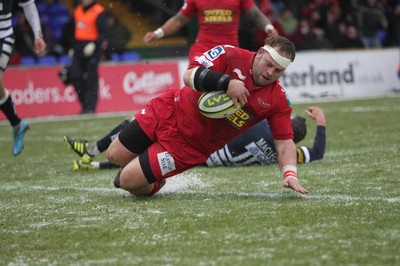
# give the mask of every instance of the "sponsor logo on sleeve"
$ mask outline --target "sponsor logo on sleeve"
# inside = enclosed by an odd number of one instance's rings
[[[196,61],[204,66],[204,67],[209,68],[213,66],[214,64],[209,60],[204,56],[206,55],[201,55],[203,56],[197,57],[195,61]]]
[[[157,153],[158,162],[163,176],[175,170],[176,168],[175,164],[174,159],[170,153],[168,152]]]
[[[219,45],[211,49],[204,53],[205,57],[208,59],[212,61],[219,57],[220,55],[225,54],[225,51],[222,46]]]

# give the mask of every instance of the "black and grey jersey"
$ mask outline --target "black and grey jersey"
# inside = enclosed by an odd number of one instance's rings
[[[275,144],[268,124],[265,120],[252,127],[239,136],[232,140],[221,149],[211,154],[206,162],[206,166],[244,166],[254,164],[268,165],[277,162],[277,157]],[[317,131],[314,139],[314,143],[313,147],[300,146],[296,148],[297,152],[297,163],[308,163],[313,161],[322,159],[325,153],[326,141],[326,137],[325,126],[317,126]]]
[[[14,0],[0,0],[0,39],[2,39],[9,36],[13,33],[12,22],[12,15]],[[21,7],[28,4],[32,2],[34,2],[34,0],[16,0]]]
[[[275,163],[277,161],[276,154],[276,150],[273,138],[268,123],[264,120],[255,125],[228,143],[221,149],[211,154],[206,163],[209,166],[239,166],[255,164],[261,164],[263,165]]]

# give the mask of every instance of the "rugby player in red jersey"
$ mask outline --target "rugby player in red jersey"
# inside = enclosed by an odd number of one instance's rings
[[[204,166],[214,167],[215,166],[246,166],[254,164],[266,165],[277,163],[277,158],[274,140],[267,121],[263,120],[230,141],[222,148],[210,155]],[[74,139],[68,135],[64,135],[64,141],[68,148],[79,156],[79,160],[73,160],[72,169],[75,171],[81,170],[85,171],[92,170],[99,170],[120,168],[119,165],[106,161],[94,161],[95,157],[106,151],[112,142],[118,135],[121,130],[131,121],[131,116],[120,123],[105,135],[96,141],[90,142],[83,138]],[[326,147],[326,121],[323,109],[317,106],[309,106],[305,111],[310,118],[316,122],[316,132],[314,137],[313,146],[297,146],[297,163],[309,163],[314,161],[323,159]],[[308,131],[305,118],[299,115],[292,115],[291,118],[294,137],[293,140],[298,145],[304,139]]]
[[[291,122],[292,108],[285,92],[278,80],[295,57],[295,48],[292,42],[281,36],[273,36],[266,39],[265,44],[256,53],[228,45],[220,45],[206,52],[188,67],[184,75],[184,82],[186,86],[181,89],[169,89],[162,95],[150,101],[120,133],[107,150],[108,161],[119,164],[121,168],[113,183],[134,195],[154,195],[165,183],[165,179],[202,164],[208,159],[209,155],[252,126],[265,119],[268,121],[275,143],[279,166],[282,172],[285,187],[290,188],[302,194],[309,193],[297,180],[296,153]],[[237,105],[239,101],[242,107],[234,114],[222,119],[214,119],[203,116],[199,111],[197,103],[203,91],[223,90]]]
[[[221,44],[229,44],[235,46],[239,46],[238,39],[238,29],[241,13],[243,13],[253,21],[260,29],[265,31],[268,35],[277,35],[277,33],[268,17],[263,14],[255,4],[253,0],[221,0],[217,1],[203,0],[185,0],[185,1],[179,12],[164,23],[161,27],[154,31],[146,34],[143,40],[145,44],[147,44],[162,37],[171,35],[187,24],[192,18],[197,17],[199,26],[199,30],[195,42],[191,46],[188,56],[190,62],[192,62],[205,51]]]

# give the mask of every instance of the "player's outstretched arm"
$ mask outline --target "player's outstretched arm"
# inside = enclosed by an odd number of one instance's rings
[[[279,165],[283,175],[284,180],[283,184],[285,188],[290,188],[302,194],[308,194],[308,190],[302,187],[300,183],[297,178],[296,154],[296,147],[293,140],[275,140],[276,151],[277,153]]]
[[[251,8],[245,13],[247,17],[249,17],[260,29],[265,31],[266,32],[268,36],[277,36],[278,34],[277,30],[276,30],[272,24],[271,20],[261,12],[261,10],[256,6],[255,6]]]
[[[323,109],[317,106],[310,106],[305,110],[308,116],[313,119],[316,123],[318,125],[326,126],[326,121]]]
[[[298,163],[308,163],[313,161],[320,160],[324,157],[326,146],[326,122],[324,112],[320,107],[314,106],[309,106],[305,111],[307,115],[315,121],[317,125],[316,134],[314,138],[314,142],[312,147],[308,147],[302,146],[297,148],[298,155]]]
[[[143,39],[143,44],[148,44],[152,42],[165,36],[168,36],[176,32],[190,21],[190,18],[186,17],[186,16],[179,12],[165,22],[161,27],[156,30],[151,32],[147,32]]]
[[[21,4],[21,6],[27,19],[29,24],[31,27],[34,34],[35,39],[34,42],[34,46],[35,52],[39,55],[40,55],[45,52],[46,47],[46,43],[44,42],[42,33],[40,20],[37,8],[34,1],[30,2]]]

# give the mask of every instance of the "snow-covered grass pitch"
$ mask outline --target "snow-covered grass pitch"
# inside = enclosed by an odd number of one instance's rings
[[[106,116],[82,116],[50,120],[30,119],[31,129],[27,134],[25,149],[18,158],[11,155],[11,128],[5,121],[0,124],[0,265],[400,265],[400,227],[400,97],[352,101],[313,103],[324,108],[327,120],[327,149],[323,160],[298,166],[299,178],[311,194],[303,196],[282,187],[282,180],[277,165],[230,168],[214,168],[198,167],[170,179],[157,196],[150,198],[135,198],[112,186],[115,170],[72,172],[72,160],[77,157],[65,147],[62,136],[67,133],[74,137],[84,137],[95,141],[123,119],[126,115]],[[308,134],[302,145],[311,146],[315,131],[314,122],[307,118]],[[295,112],[304,115],[305,104],[297,104],[293,106]]]

